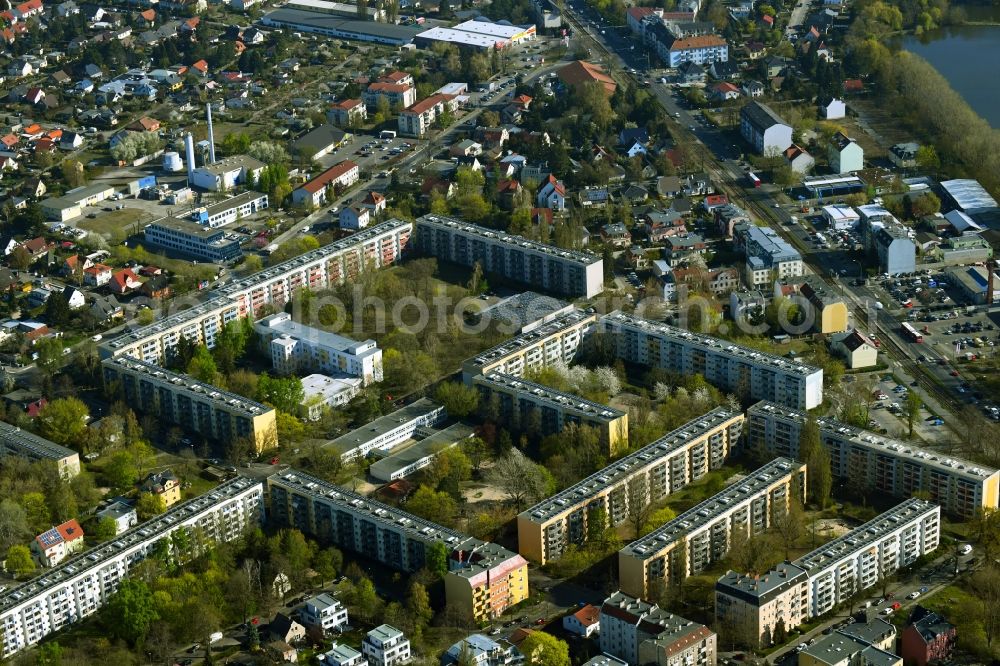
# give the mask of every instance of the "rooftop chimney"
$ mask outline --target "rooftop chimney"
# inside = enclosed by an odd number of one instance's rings
[[[188,185],[193,187],[193,172],[195,168],[195,160],[194,143],[192,133],[186,133],[184,138],[187,167]]]
[[[208,136],[207,138],[209,143],[209,163],[213,165],[216,161],[216,158],[214,140],[214,136],[212,120],[211,103],[206,104],[207,114]]]

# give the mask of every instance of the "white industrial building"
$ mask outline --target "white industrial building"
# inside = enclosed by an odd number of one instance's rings
[[[192,169],[190,173],[191,185],[210,191],[226,191],[238,185],[242,185],[251,180],[255,182],[266,165],[252,157],[244,155],[240,155],[227,158],[214,163]]]

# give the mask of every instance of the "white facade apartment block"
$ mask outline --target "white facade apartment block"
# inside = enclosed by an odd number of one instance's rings
[[[306,369],[319,372],[345,374],[362,378],[365,386],[382,380],[382,353],[374,340],[357,341],[326,331],[294,322],[289,313],[277,313],[258,321],[253,328],[270,353],[273,367],[281,374],[291,375]]]
[[[151,363],[164,363],[182,334],[191,341],[212,348],[215,344],[215,337],[225,323],[244,317],[254,317],[263,305],[271,304],[280,310],[301,288],[322,289],[350,280],[369,267],[380,268],[396,262],[407,249],[413,227],[412,223],[392,219],[277,265],[227,284],[216,290],[220,295],[196,307],[178,312],[157,322],[105,343],[100,348],[102,356],[130,355]]]
[[[630,503],[637,498],[629,490],[632,483],[644,488],[650,504],[684,488],[723,465],[732,447],[739,442],[744,420],[742,414],[720,407],[687,423],[640,449],[621,458],[577,483],[525,510],[517,516],[519,553],[530,560],[541,564],[560,558],[569,544],[581,544],[586,540],[588,520],[593,511],[601,510],[611,525],[619,525],[627,520],[631,512]]]
[[[830,453],[832,474],[890,496],[907,498],[923,492],[946,512],[968,518],[983,510],[997,509],[1000,486],[1000,471],[929,449],[925,449],[825,417],[817,420],[821,441]],[[746,444],[749,448],[765,450],[772,455],[797,457],[800,433],[809,417],[806,413],[763,401],[750,407],[747,412]]]
[[[698,574],[725,557],[735,539],[763,533],[786,511],[794,491],[798,492],[802,501],[807,485],[805,465],[786,458],[778,458],[750,473],[743,479],[690,509],[619,551],[619,580],[622,591],[633,596],[649,598],[664,584]]]
[[[530,331],[518,335],[465,361],[462,366],[463,379],[467,385],[472,385],[473,378],[481,374],[498,372],[516,377],[523,377],[526,370],[544,367],[557,362],[572,363],[579,348],[597,320],[597,316],[578,309],[574,310]]]
[[[211,542],[226,542],[238,538],[249,525],[259,523],[263,516],[263,484],[239,476],[196,498],[177,505],[158,517],[132,529],[115,539],[65,561],[58,567],[30,580],[10,588],[0,595],[0,629],[5,657],[37,643],[50,634],[71,625],[96,612],[114,593],[133,565],[150,554],[156,543],[182,528],[195,530]]]
[[[601,317],[598,328],[610,339],[611,347],[618,358],[626,362],[660,368],[683,375],[701,374],[710,383],[724,391],[748,395],[752,399],[769,400],[798,409],[811,409],[821,405],[823,397],[823,373],[822,369],[715,338],[616,311]]]
[[[325,592],[306,601],[300,613],[300,618],[305,625],[321,628],[324,633],[338,630],[348,624],[348,611],[338,600]]]
[[[362,652],[367,658],[370,666],[394,666],[407,663],[411,658],[410,642],[401,631],[387,624],[383,624],[368,632],[362,642]]]
[[[492,273],[551,292],[577,297],[592,298],[603,291],[604,270],[601,257],[591,254],[558,248],[492,229],[468,223],[456,218],[432,214],[420,217],[416,222],[417,247],[422,253],[465,266],[472,266],[478,262],[486,273]]]

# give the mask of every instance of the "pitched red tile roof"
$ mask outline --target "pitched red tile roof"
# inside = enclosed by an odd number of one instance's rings
[[[454,97],[453,95],[441,94],[434,94],[414,104],[401,113],[415,114],[418,115],[427,111],[437,105],[448,101]]]
[[[63,540],[68,543],[84,537],[84,533],[76,519],[71,519],[58,526],[56,528]]]
[[[357,164],[350,160],[346,160],[328,169],[315,178],[303,185],[302,189],[312,194],[319,192],[330,183],[339,179],[353,168],[357,168]]]
[[[609,95],[613,94],[617,86],[613,79],[608,75],[600,65],[595,64],[584,61],[575,61],[559,69],[557,75],[566,85],[571,86],[579,85],[590,82],[597,82],[602,84]]]
[[[348,111],[362,104],[362,100],[358,99],[346,99],[331,106],[331,109],[337,109],[341,110]]]
[[[156,17],[156,13],[154,9],[148,9],[140,12],[140,16],[145,20],[150,22],[154,21]]]
[[[202,59],[191,65],[192,68],[197,70],[200,72],[204,73],[208,71],[208,64],[206,60]]]

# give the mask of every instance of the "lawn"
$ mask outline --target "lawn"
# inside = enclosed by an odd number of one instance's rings
[[[95,219],[85,218],[76,225],[85,230],[108,236],[124,230],[128,233],[128,227],[137,223],[144,215],[143,210],[132,208],[123,208],[123,209],[99,213]]]

